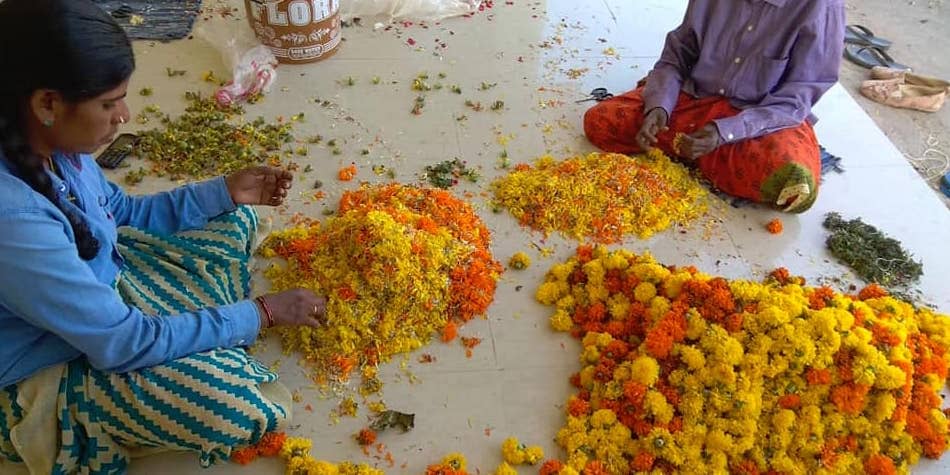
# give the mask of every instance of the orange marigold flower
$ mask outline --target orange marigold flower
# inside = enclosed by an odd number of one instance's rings
[[[781,267],[772,271],[769,275],[770,278],[774,280],[783,285],[787,284],[790,280],[791,276],[787,268]]]
[[[357,434],[356,439],[360,446],[369,446],[375,443],[377,438],[377,433],[371,429],[367,428],[364,428]]]
[[[572,397],[568,404],[568,413],[572,416],[576,417],[580,417],[586,415],[590,412],[590,404],[582,399],[574,397]]]
[[[282,432],[271,432],[265,434],[257,445],[258,452],[261,456],[268,457],[273,457],[278,455],[288,436]]]
[[[786,394],[779,398],[779,404],[782,408],[787,409],[798,409],[801,405],[801,399],[799,395],[795,394]]]
[[[728,332],[733,333],[739,332],[742,328],[742,326],[744,319],[743,315],[738,313],[734,313],[729,316],[726,319],[723,326]]]
[[[631,461],[630,466],[633,472],[647,472],[652,470],[655,461],[655,457],[648,452],[639,452]]]
[[[337,289],[337,294],[340,298],[342,300],[347,302],[351,301],[356,300],[357,296],[356,292],[349,287],[345,286]]]
[[[876,454],[869,457],[864,464],[865,473],[869,475],[893,475],[896,473],[896,469],[892,460],[892,459],[884,455]]]
[[[816,288],[813,293],[809,297],[809,307],[814,310],[820,310],[826,307],[829,301],[833,298],[835,294],[834,290],[826,286],[821,286],[823,287]]]
[[[549,460],[543,463],[539,471],[539,475],[557,475],[564,467],[563,463],[558,460]]]
[[[443,329],[441,337],[443,342],[447,343],[453,341],[457,337],[458,333],[458,327],[456,323],[452,321],[448,321]]]
[[[594,460],[587,463],[587,464],[582,472],[583,475],[608,475],[609,473],[604,464],[604,463],[598,460]]]
[[[831,392],[831,400],[839,410],[845,413],[854,415],[858,414],[863,410],[866,401],[865,397],[869,390],[869,386],[855,383],[847,383],[833,388]]]
[[[357,168],[355,164],[351,164],[350,166],[342,168],[338,171],[338,179],[341,181],[350,181],[356,176],[357,172]]]
[[[738,475],[759,475],[760,471],[754,462],[750,460],[743,460],[743,461],[731,467],[731,473]]]
[[[229,460],[240,465],[246,465],[252,463],[258,456],[258,449],[254,446],[242,448],[243,449],[232,450]]]
[[[875,283],[871,283],[859,292],[858,297],[861,301],[871,299],[884,297],[889,295],[888,291],[882,287]]]
[[[782,233],[784,228],[782,221],[777,218],[768,222],[766,228],[769,233],[777,235]]]
[[[831,371],[827,369],[819,369],[811,368],[806,371],[805,375],[806,379],[810,385],[822,385],[831,383]]]

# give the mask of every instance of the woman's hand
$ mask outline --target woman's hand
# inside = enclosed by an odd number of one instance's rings
[[[262,312],[262,328],[268,326],[264,313],[269,311],[273,318],[275,326],[307,326],[318,327],[323,325],[326,320],[326,300],[311,291],[303,289],[295,289],[259,297],[264,301],[265,308],[261,308]]]
[[[228,190],[235,204],[240,205],[256,205],[277,206],[283,203],[292,184],[293,175],[286,171],[271,167],[263,166],[257,166],[244,169],[231,174],[225,178]]]

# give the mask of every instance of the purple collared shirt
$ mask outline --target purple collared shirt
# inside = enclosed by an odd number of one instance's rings
[[[844,43],[845,13],[843,0],[690,0],[683,24],[668,34],[661,57],[650,74],[644,93],[645,111],[661,107],[671,114],[681,90],[695,97],[723,96],[743,112],[735,116],[715,121],[724,144],[757,137],[800,124],[807,119],[814,124],[811,108],[827,90],[837,82]]]

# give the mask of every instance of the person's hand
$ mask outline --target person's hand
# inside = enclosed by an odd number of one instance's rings
[[[647,112],[644,118],[642,126],[636,136],[636,142],[644,153],[656,144],[657,140],[657,135],[663,131],[668,130],[668,114],[662,107],[656,107]]]
[[[261,297],[273,317],[275,326],[307,326],[318,327],[324,324],[326,320],[326,299],[308,290],[302,289],[295,289],[267,295]],[[262,327],[266,328],[268,324],[262,311]]]
[[[683,137],[679,147],[678,153],[684,158],[694,160],[712,152],[720,146],[720,135],[717,127],[714,122],[705,126],[695,133]]]
[[[259,205],[276,206],[281,204],[286,197],[292,183],[293,175],[286,171],[271,167],[263,166],[257,166],[244,169],[231,174],[225,178],[228,190],[235,204],[240,205]]]

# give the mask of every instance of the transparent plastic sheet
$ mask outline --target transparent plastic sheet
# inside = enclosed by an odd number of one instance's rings
[[[345,22],[357,17],[366,19],[373,18],[382,21],[403,20],[426,21],[436,21],[451,17],[473,13],[478,10],[481,0],[339,0],[341,4],[341,17]]]
[[[230,81],[216,90],[215,97],[220,105],[225,106],[246,101],[249,97],[268,92],[276,79],[276,69],[278,61],[269,48],[260,43],[245,18],[243,3],[233,0],[220,0],[216,2],[207,2],[212,5],[237,7],[239,14],[226,16],[210,15],[206,20],[198,22],[194,32],[197,37],[206,41],[218,50],[227,68],[231,73]]]

